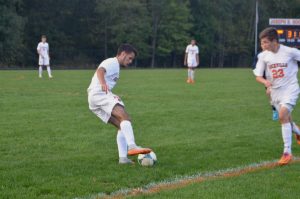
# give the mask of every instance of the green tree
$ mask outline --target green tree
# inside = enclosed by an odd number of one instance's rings
[[[24,48],[23,43],[23,34],[24,20],[19,14],[21,4],[21,0],[0,0],[0,65],[5,66],[3,65],[21,64],[22,58],[23,58],[22,53],[22,49]]]
[[[171,55],[172,57],[171,65],[175,65],[176,56],[179,52],[182,56],[185,47],[190,37],[189,33],[192,26],[190,20],[191,18],[189,6],[189,1],[173,0],[167,0],[163,1],[155,0],[150,0],[148,8],[152,18],[151,27],[152,25],[151,44],[151,67],[156,66],[156,56],[164,57],[165,59]]]

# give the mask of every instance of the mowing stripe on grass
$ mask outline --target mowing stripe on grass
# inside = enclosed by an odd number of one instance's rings
[[[249,165],[235,168],[231,168],[212,172],[200,173],[195,174],[190,176],[181,176],[171,179],[155,183],[151,183],[142,187],[135,188],[129,189],[122,189],[117,191],[110,194],[100,193],[81,198],[74,198],[77,199],[98,199],[102,198],[113,199],[119,199],[124,198],[130,196],[134,196],[146,194],[152,194],[157,193],[163,190],[177,189],[184,187],[193,183],[200,183],[212,179],[223,178],[239,176],[248,173],[253,172],[264,169],[270,169],[279,166],[277,162],[279,160],[275,160],[271,161],[267,161],[258,163],[254,163]],[[294,157],[292,163],[300,162],[300,157]]]

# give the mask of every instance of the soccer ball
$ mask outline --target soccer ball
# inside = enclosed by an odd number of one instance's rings
[[[147,154],[139,154],[138,157],[138,163],[143,166],[148,166],[146,167],[152,166],[157,162],[157,158],[155,153],[153,151]]]

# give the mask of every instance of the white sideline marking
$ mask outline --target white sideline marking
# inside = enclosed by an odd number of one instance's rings
[[[188,176],[177,176],[174,178],[168,180],[164,180],[159,182],[153,182],[141,187],[124,189],[121,189],[110,194],[100,193],[83,197],[77,197],[73,199],[98,199],[103,198],[112,199],[116,198],[117,199],[124,198],[128,196],[132,196],[146,194],[156,193],[162,190],[171,189],[181,188],[193,183],[198,183],[206,181],[212,179],[226,177],[232,177],[260,170],[261,169],[273,168],[278,166],[277,161],[279,160],[274,160],[270,161],[266,161],[258,163],[253,163],[249,165],[235,168],[230,168],[217,171],[198,173]],[[300,162],[300,157],[293,157],[293,161],[291,164],[296,162]]]

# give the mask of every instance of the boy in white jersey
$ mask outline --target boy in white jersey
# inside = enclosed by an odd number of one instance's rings
[[[42,78],[42,67],[45,66],[47,67],[48,74],[49,78],[52,78],[50,66],[49,46],[49,44],[47,43],[47,39],[45,35],[42,35],[41,40],[37,47],[37,52],[39,56],[39,77]]]
[[[188,76],[187,83],[194,83],[194,77],[195,69],[199,64],[199,50],[197,44],[196,46],[196,42],[193,38],[193,40],[191,40],[191,44],[186,47],[184,62],[184,65],[188,67]]]
[[[279,119],[281,124],[281,128],[284,147],[283,155],[279,161],[279,165],[284,165],[289,163],[292,159],[291,144],[292,146],[292,132],[296,134],[297,143],[300,144],[300,131],[297,125],[292,120],[291,113],[297,101],[299,92],[299,88],[297,76],[298,68],[297,61],[300,61],[300,52],[298,49],[292,48],[279,44],[277,31],[273,28],[267,28],[260,33],[260,38],[261,44],[265,50],[258,57],[258,61],[254,73],[258,82],[264,84],[271,96],[272,103],[276,108],[279,113]],[[263,72],[266,71],[266,79],[263,78]]]
[[[122,44],[119,48],[116,57],[107,59],[100,64],[93,77],[90,85],[88,89],[88,97],[89,109],[99,117],[103,122],[112,124],[118,129],[117,136],[117,141],[119,156],[119,164],[130,164],[134,162],[127,158],[127,155],[131,155],[146,154],[151,152],[151,149],[138,147],[135,142],[133,131],[131,123],[130,118],[124,107],[124,104],[120,98],[116,95],[111,92],[113,88],[116,84],[118,79],[119,79],[120,65],[127,67],[133,61],[137,54],[137,51],[131,45],[127,44]]]

